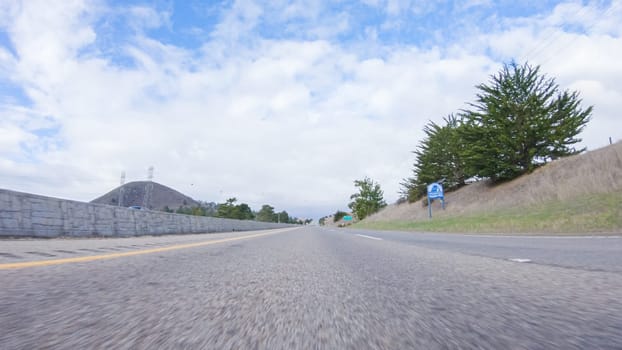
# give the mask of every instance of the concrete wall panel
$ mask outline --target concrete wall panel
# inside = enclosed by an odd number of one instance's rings
[[[0,189],[0,236],[36,237],[83,236],[126,236],[195,233],[259,230],[288,227],[292,225],[184,215],[154,211],[138,210],[119,207],[66,200],[7,190]]]

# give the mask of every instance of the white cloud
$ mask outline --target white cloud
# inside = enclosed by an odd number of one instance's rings
[[[171,25],[170,20],[170,13],[166,12],[159,12],[152,8],[145,6],[131,6],[125,10],[131,26],[136,32],[141,32],[145,29],[160,28],[158,27],[166,26],[170,28]]]
[[[252,0],[235,0],[229,11],[224,16],[224,17],[215,30],[214,37],[229,42],[233,42],[250,34],[257,24],[260,17],[263,13],[263,8]]]
[[[457,5],[461,11],[465,11],[475,7],[489,7],[493,4],[491,0],[468,0],[462,2],[458,5]]]
[[[521,19],[494,33],[482,33],[472,40],[426,50],[411,45],[384,47],[381,56],[355,50],[330,40],[266,40],[253,32],[265,11],[252,1],[236,1],[201,50],[191,51],[170,44],[166,45],[138,31],[122,48],[135,64],[124,67],[96,54],[93,20],[99,14],[86,3],[36,3],[28,1],[6,26],[20,57],[0,52],[0,64],[13,72],[10,78],[25,89],[33,104],[29,107],[6,106],[0,109],[0,125],[3,184],[13,189],[83,200],[93,199],[117,185],[120,172],[127,171],[127,181],[145,179],[148,167],[154,165],[156,180],[199,199],[221,201],[234,196],[257,209],[266,202],[295,215],[321,215],[345,208],[355,180],[367,175],[380,182],[389,201],[395,201],[400,180],[411,175],[412,151],[419,142],[423,125],[430,119],[438,121],[474,98],[475,86],[499,68],[499,63],[484,54],[487,47],[502,57],[519,57],[532,43],[546,39],[538,35],[547,18]],[[622,53],[619,37],[600,32],[592,35],[561,33],[573,43],[564,49],[564,58],[543,65],[543,70],[556,78],[564,88],[581,90],[585,102],[596,105],[594,121],[586,131],[586,145],[600,146],[607,130],[622,130],[616,113],[619,109],[621,72],[616,62]],[[143,9],[127,13],[145,26],[167,26],[168,15]],[[40,136],[25,121],[36,121],[59,128],[55,141]],[[19,163],[23,144],[35,151],[36,162]],[[292,5],[287,16],[299,16],[301,9]],[[88,48],[95,53],[88,55],[78,54]],[[415,5],[395,3],[399,7]]]

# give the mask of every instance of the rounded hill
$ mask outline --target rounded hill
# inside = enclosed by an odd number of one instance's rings
[[[139,206],[154,210],[164,210],[167,208],[175,210],[180,207],[192,207],[200,205],[197,201],[171,188],[152,181],[135,181],[123,185],[114,189],[100,197],[90,201],[93,203],[127,207],[134,206]]]

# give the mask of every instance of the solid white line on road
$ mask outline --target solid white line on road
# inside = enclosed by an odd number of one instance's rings
[[[359,234],[355,234],[358,236],[370,239],[377,240],[384,240],[381,238],[370,236]]]
[[[509,260],[509,261],[521,263],[528,263],[532,261],[530,259],[518,258],[512,258],[510,259]]]

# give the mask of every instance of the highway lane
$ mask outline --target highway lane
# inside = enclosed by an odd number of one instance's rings
[[[232,232],[222,233],[166,235],[130,237],[119,238],[107,237],[40,239],[25,238],[15,239],[6,238],[0,239],[0,269],[27,266],[43,266],[76,261],[91,261],[126,256],[142,255],[147,253],[158,252],[183,248],[216,244],[222,241],[232,241],[277,233],[291,230],[291,228],[250,232]]]
[[[409,233],[403,232],[352,230],[340,229],[349,234],[367,234],[371,236],[417,246],[506,260],[514,259],[523,260],[529,260],[531,263],[597,271],[622,272],[622,235],[598,236],[551,236],[469,235],[433,233]]]
[[[611,271],[521,263],[408,242],[409,238],[391,239],[392,233],[332,230],[307,227],[301,229],[252,238],[102,260],[15,269],[0,269],[0,349],[66,349],[89,348],[142,349],[406,349],[622,349],[622,274]]]

